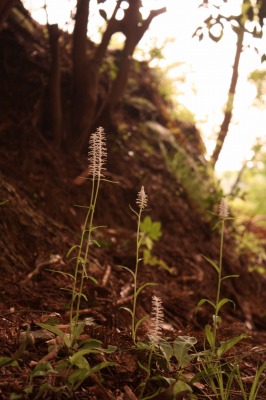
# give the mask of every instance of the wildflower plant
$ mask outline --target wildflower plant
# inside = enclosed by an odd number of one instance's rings
[[[152,358],[157,348],[159,348],[159,342],[162,337],[162,327],[164,320],[164,316],[161,298],[154,295],[152,298],[151,321],[150,328],[148,334],[149,340],[149,344],[147,347],[149,354],[148,362],[146,367],[139,362],[138,363],[140,367],[147,373],[145,381],[141,385],[141,391],[138,399],[142,399],[149,379],[151,374],[151,366]]]
[[[143,242],[144,235],[141,229],[141,220],[143,211],[146,209],[148,202],[148,198],[145,192],[144,186],[142,186],[140,191],[138,192],[136,202],[140,210],[137,212],[132,208],[130,207],[132,211],[137,217],[136,247],[135,258],[135,268],[133,272],[129,267],[121,266],[130,273],[133,277],[133,302],[132,309],[126,307],[122,307],[131,314],[131,326],[132,338],[135,345],[136,343],[136,334],[139,327],[144,321],[148,317],[145,316],[137,321],[136,315],[137,299],[141,291],[146,287],[151,285],[155,285],[155,283],[147,282],[138,287],[138,275],[139,265],[142,259],[140,257],[140,248]]]
[[[92,237],[92,232],[100,227],[94,227],[93,223],[97,200],[101,181],[106,179],[104,177],[105,166],[107,158],[106,137],[103,127],[98,127],[96,132],[91,134],[89,142],[88,161],[89,161],[88,178],[92,181],[89,206],[85,207],[87,211],[83,227],[79,244],[72,246],[67,255],[67,257],[76,250],[78,254],[71,259],[75,261],[75,267],[74,274],[67,273],[59,271],[54,271],[68,276],[72,279],[73,285],[70,290],[71,294],[70,309],[70,334],[67,335],[55,326],[51,326],[47,324],[39,324],[41,327],[50,331],[61,337],[67,347],[70,348],[76,343],[78,338],[82,332],[87,321],[85,320],[82,324],[79,320],[79,316],[82,298],[88,300],[84,290],[85,279],[89,279],[97,284],[97,280],[88,274],[89,266],[89,250],[92,243],[99,244]]]
[[[76,258],[76,262],[74,276],[74,285],[72,291],[72,296],[70,308],[70,317],[71,335],[74,340],[78,337],[79,333],[78,322],[81,300],[83,297],[86,301],[87,298],[83,291],[85,279],[89,279],[96,283],[98,281],[93,277],[88,275],[89,250],[90,246],[93,242],[97,244],[97,242],[92,239],[92,232],[97,228],[92,225],[101,181],[104,177],[105,166],[107,158],[106,139],[106,135],[103,128],[99,127],[96,132],[91,134],[89,145],[88,159],[89,165],[88,175],[92,182],[90,201],[85,220],[81,236],[80,243],[78,246],[73,246],[68,253],[68,256],[76,247],[78,250],[78,254]],[[80,283],[78,288],[78,276],[80,276]]]
[[[200,307],[205,303],[209,303],[214,310],[213,319],[213,328],[209,325],[205,325],[205,332],[206,338],[208,342],[213,353],[216,353],[217,337],[217,331],[218,327],[221,322],[221,318],[219,314],[220,310],[226,303],[230,302],[234,305],[233,301],[227,298],[221,298],[221,286],[223,281],[230,278],[235,278],[239,275],[228,275],[224,276],[222,275],[223,265],[223,253],[224,243],[225,225],[226,221],[230,219],[229,214],[228,204],[223,197],[219,205],[219,215],[218,213],[219,220],[217,225],[221,225],[221,232],[219,254],[219,262],[218,264],[209,258],[204,256],[204,257],[215,270],[217,274],[217,284],[216,297],[215,302],[205,298],[200,300],[197,306],[196,310]],[[230,343],[226,342],[221,345],[217,350],[217,354],[220,357],[223,353],[231,348],[235,343],[243,338],[243,334],[237,338],[231,339]]]
[[[152,297],[151,320],[148,336],[149,340],[148,343],[144,343],[138,342],[138,348],[146,350],[149,354],[148,361],[146,366],[139,362],[138,363],[141,369],[143,369],[146,373],[146,377],[144,381],[140,386],[141,390],[139,397],[139,399],[145,400],[151,398],[164,391],[165,391],[165,382],[168,386],[168,390],[172,391],[173,398],[177,398],[182,393],[188,393],[193,397],[191,387],[182,372],[183,370],[197,355],[189,353],[197,341],[196,338],[187,336],[178,336],[172,343],[163,337],[164,312],[161,299],[155,295]],[[167,369],[171,372],[171,378],[166,378],[166,376],[157,373],[151,377],[152,363],[153,357],[157,360],[161,366],[166,365],[160,361],[165,360]],[[159,385],[157,392],[152,395],[147,397],[143,397],[149,381],[157,381]],[[172,365],[170,361],[174,359],[174,363]],[[176,370],[176,374],[172,374],[174,370]]]

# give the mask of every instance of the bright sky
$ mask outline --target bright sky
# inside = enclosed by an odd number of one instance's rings
[[[186,84],[180,89],[186,93],[177,99],[195,114],[197,125],[202,133],[210,154],[214,144],[214,140],[223,116],[222,110],[225,103],[230,82],[235,49],[236,36],[228,27],[227,32],[219,43],[215,43],[206,37],[200,43],[196,38],[192,39],[192,34],[204,18],[206,10],[198,8],[199,0],[143,0],[144,5],[148,5],[152,8],[157,8],[167,5],[167,13],[155,18],[151,25],[149,35],[158,37],[162,42],[167,38],[175,38],[175,42],[167,45],[165,50],[166,62],[171,64],[177,61],[187,63]],[[250,149],[256,137],[265,137],[266,123],[266,110],[259,110],[252,107],[256,92],[255,88],[247,79],[249,73],[255,69],[264,67],[260,62],[260,56],[253,50],[247,48],[241,56],[239,82],[238,82],[233,121],[222,152],[216,167],[217,171],[240,169],[242,160],[249,156]],[[49,19],[50,23],[57,22],[62,23],[69,20],[71,7],[75,4],[75,0],[47,0]],[[43,4],[43,0],[26,0],[25,3],[31,4],[37,11],[39,21],[45,23],[45,14],[40,14],[40,9]],[[95,19],[97,14],[92,11],[90,17]],[[230,4],[237,6],[238,0],[233,0]],[[256,42],[256,46],[262,46],[262,40]],[[148,35],[145,35],[143,42],[147,41]],[[91,0],[92,4],[96,4],[96,0]],[[264,48],[266,53],[266,44],[264,40]]]

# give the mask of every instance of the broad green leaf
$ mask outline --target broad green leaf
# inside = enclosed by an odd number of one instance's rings
[[[96,339],[91,339],[91,338],[80,342],[80,348],[92,349],[96,349],[101,348],[102,343],[101,341]]]
[[[225,342],[221,344],[217,350],[217,356],[220,357],[227,351],[231,348],[237,343],[243,339],[248,337],[249,336],[245,334],[241,334],[241,335],[230,339]]]
[[[74,365],[78,365],[80,359],[85,355],[91,354],[94,353],[99,353],[99,349],[87,348],[88,349],[83,349],[76,352],[73,356],[69,357],[70,364],[73,366]]]
[[[170,360],[173,355],[173,349],[170,343],[169,343],[165,340],[160,340],[159,343],[159,347],[167,363],[169,369],[170,364]]]
[[[191,393],[193,392],[190,386],[183,381],[181,380],[176,380],[178,381],[174,384],[173,391],[173,395],[175,399],[177,395],[183,393],[182,399],[187,393]]]
[[[73,330],[71,326],[71,331],[74,338],[74,340],[78,339],[81,333],[84,331],[85,324],[84,322],[82,323],[73,323]]]
[[[90,369],[84,368],[78,368],[67,378],[69,379],[67,379],[70,384],[76,388],[90,375],[91,375]],[[77,387],[75,386],[78,382],[79,384]]]
[[[84,369],[88,370],[90,369],[90,365],[86,358],[80,354],[81,352],[82,351],[77,351],[79,352],[75,353],[75,356],[77,356],[74,361],[70,360],[72,366],[75,366],[79,368],[80,369]],[[85,353],[84,355],[86,355]]]
[[[36,323],[36,325],[37,325],[44,329],[56,334],[58,336],[63,340],[67,348],[68,346],[68,349],[71,345],[71,341],[69,337],[66,333],[55,326],[47,324],[41,323]]]
[[[173,344],[173,354],[176,359],[178,362],[178,367],[180,368],[184,368],[190,362],[191,358],[191,357],[188,353],[193,345],[197,343],[197,339],[195,337],[185,336],[180,336],[175,339],[175,340]]]

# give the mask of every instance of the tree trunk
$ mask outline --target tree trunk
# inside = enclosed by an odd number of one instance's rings
[[[97,82],[95,82],[95,65],[89,65],[89,61],[86,53],[87,47],[87,28],[89,12],[89,6],[90,0],[78,0],[77,3],[76,20],[73,35],[73,46],[72,50],[73,70],[72,80],[73,86],[71,113],[71,145],[77,141],[84,141],[88,134],[91,119],[93,115],[97,96],[97,88],[95,92],[95,87],[97,87]]]
[[[49,103],[50,115],[52,127],[53,137],[58,147],[61,146],[62,140],[62,113],[61,90],[61,84],[60,61],[59,38],[59,30],[57,24],[50,25],[48,24],[49,39],[50,43],[51,55],[51,64],[49,81],[48,85],[49,99],[48,98]]]
[[[218,159],[228,132],[232,117],[233,113],[234,99],[238,79],[238,75],[240,58],[242,51],[243,47],[244,33],[245,31],[243,26],[240,26],[240,29],[238,33],[237,39],[237,43],[235,57],[233,67],[233,71],[226,105],[224,119],[221,125],[216,142],[216,145],[210,160],[211,165],[214,167]]]
[[[126,38],[125,44],[122,52],[121,61],[118,73],[114,83],[106,105],[106,109],[109,108],[109,112],[117,106],[120,101],[121,101],[125,91],[128,79],[128,76],[133,54],[136,47],[149,27],[150,23],[152,22],[153,18],[167,11],[165,7],[160,9],[151,11],[148,18],[141,22],[141,15],[139,10],[141,5],[141,0],[136,0],[131,2],[124,19],[122,22],[122,32],[125,34]]]

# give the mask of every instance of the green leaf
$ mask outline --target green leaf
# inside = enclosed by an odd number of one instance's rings
[[[138,363],[138,364],[140,368],[144,370],[147,374],[147,376],[150,372],[148,368],[143,365],[139,360]]]
[[[69,361],[72,366],[76,366],[80,368],[84,368],[89,369],[90,367],[88,361],[84,358],[84,354],[85,355],[98,352],[98,349],[83,349],[78,351],[73,355],[74,356],[69,357]]]
[[[119,265],[118,267],[122,268],[128,271],[129,273],[130,271],[130,273],[134,278],[134,272],[129,268],[125,266]]]
[[[165,340],[163,339],[159,341],[159,347],[167,363],[169,369],[170,365],[170,360],[173,355],[173,349],[170,343],[169,343]]]
[[[175,340],[173,344],[173,354],[176,359],[178,362],[178,368],[184,368],[190,362],[191,358],[191,357],[188,353],[193,346],[197,343],[197,339],[195,337],[185,336],[178,336]]]
[[[59,337],[63,340],[67,348],[68,346],[68,349],[71,345],[71,341],[69,337],[66,333],[55,326],[50,325],[48,324],[40,323],[36,323],[36,325],[37,325],[44,329],[56,334]]]
[[[98,285],[98,280],[92,276],[87,276],[87,278],[91,280],[94,284]],[[86,296],[86,300],[87,302],[87,298]]]
[[[144,288],[148,286],[154,286],[159,284],[156,283],[155,283],[150,282],[146,283],[140,286],[137,291],[136,294],[136,298]]]
[[[143,317],[139,320],[138,321],[135,326],[135,335],[137,331],[140,326],[148,317],[147,315]]]
[[[266,368],[266,362],[264,362],[261,366],[256,372],[252,385],[250,392],[249,399],[247,400],[253,400],[257,398],[258,392],[263,383],[264,383],[266,379],[265,375],[264,378],[259,382],[260,377],[261,377],[263,372]]]
[[[100,349],[102,344],[103,343],[99,340],[95,339],[87,339],[85,340],[80,342],[80,347],[88,349]]]
[[[31,378],[45,376],[52,373],[56,373],[53,368],[51,364],[49,362],[45,361],[38,363],[34,369],[31,373]]]
[[[123,309],[127,311],[131,314],[132,317],[133,315],[133,311],[127,307],[121,307],[121,309]]]
[[[73,275],[72,274],[57,270],[49,269],[46,270],[57,273],[62,275],[65,276],[71,277],[73,280],[75,279]]]
[[[207,299],[201,299],[198,303],[197,307],[196,307],[195,311],[196,313],[198,309],[205,303],[207,303],[211,305],[214,309],[216,308],[215,304],[211,301]]]
[[[207,260],[208,262],[217,272],[218,273],[220,272],[220,268],[219,267],[216,263],[207,257],[206,258],[203,254],[203,258]]]
[[[228,275],[224,277],[220,280],[222,281],[230,278],[239,278],[239,275]]]
[[[183,381],[179,379],[175,384],[173,388],[173,398],[178,398],[177,395],[182,393],[182,399],[188,393],[192,393],[192,390],[190,386]]]
[[[98,364],[97,364],[92,368],[88,369],[90,370],[86,370],[87,372],[86,374],[84,370],[84,373],[80,374],[77,373],[76,376],[73,374],[74,375],[73,380],[76,378],[76,383],[74,387],[74,390],[77,390],[78,388],[83,382],[86,379],[90,376],[104,368],[108,367],[113,366],[116,364],[112,362],[103,362]]]
[[[205,328],[205,335],[210,346],[212,350],[215,349],[215,338],[210,325],[206,325]]]
[[[152,241],[157,241],[162,235],[161,228],[161,224],[159,221],[153,222],[151,218],[148,216],[146,216],[142,222],[140,224],[140,230]]]
[[[69,250],[66,256],[68,258],[71,253],[77,248],[80,248],[80,245],[73,245]]]
[[[0,357],[0,368],[8,365],[13,366],[18,366],[18,364],[16,360],[15,360],[11,357]]]
[[[217,306],[217,308],[216,312],[218,313],[220,310],[226,303],[231,302],[234,306],[235,308],[235,303],[231,300],[227,298],[224,298],[220,300]]]
[[[81,323],[73,323],[71,327],[72,336],[74,337],[74,340],[78,339],[80,335],[84,330],[85,324],[85,322]]]
[[[221,344],[217,350],[217,355],[219,358],[226,352],[231,348],[237,343],[243,339],[246,338],[248,338],[248,335],[244,334],[241,334],[241,335],[230,339],[225,342]]]

